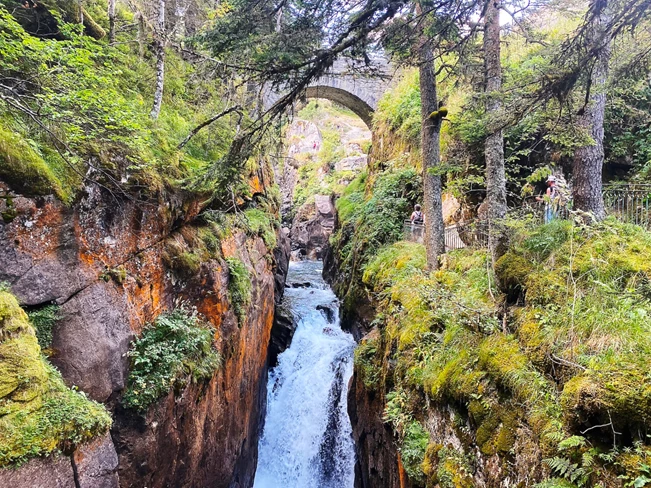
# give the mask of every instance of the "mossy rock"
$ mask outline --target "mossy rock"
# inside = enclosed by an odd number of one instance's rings
[[[515,301],[524,289],[527,278],[534,268],[531,261],[524,258],[524,257],[513,252],[508,252],[498,259],[495,265],[495,272],[498,283],[500,287],[507,295],[509,301]]]
[[[525,301],[528,306],[543,306],[554,303],[559,304],[564,304],[568,298],[568,288],[567,281],[564,275],[553,269],[544,269],[544,270],[532,272],[527,277],[525,286],[526,290],[525,295]]]
[[[15,297],[6,291],[0,291],[0,467],[19,464],[34,456],[44,456],[58,450],[72,450],[77,445],[108,431],[111,424],[111,417],[103,406],[87,399],[85,395],[71,390],[65,385],[59,372],[46,361],[42,355],[35,333],[28,321],[28,317],[20,307]]]
[[[617,429],[624,429],[629,428],[633,433],[638,428],[648,427],[651,423],[651,374],[648,369],[648,365],[630,364],[623,358],[611,369],[589,370],[573,378],[565,384],[561,397],[561,403],[567,419],[573,425],[604,424],[609,423],[611,419]]]
[[[21,137],[17,134],[0,126],[0,176],[14,191],[30,196],[53,194],[64,200],[65,198],[61,183],[52,170],[41,156]]]

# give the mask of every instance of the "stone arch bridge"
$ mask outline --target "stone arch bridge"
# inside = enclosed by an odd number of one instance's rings
[[[389,64],[383,60],[376,60],[377,72],[372,75],[362,73],[347,61],[343,60],[337,60],[328,72],[308,86],[303,96],[308,99],[319,98],[330,100],[348,108],[361,118],[370,129],[373,114],[382,95],[388,88],[392,77]],[[267,104],[271,105],[278,99],[279,95],[270,94],[267,98]]]

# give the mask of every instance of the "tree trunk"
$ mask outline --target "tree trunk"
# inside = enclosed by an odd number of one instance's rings
[[[489,134],[485,141],[486,187],[486,194],[488,210],[489,242],[489,247],[494,265],[497,259],[503,255],[506,250],[506,237],[503,226],[503,222],[506,216],[507,207],[506,194],[506,181],[502,130],[494,128],[499,126],[499,117],[502,111],[501,90],[502,74],[500,56],[500,29],[499,18],[500,0],[488,0],[485,15],[483,46],[484,50],[485,74],[486,108],[489,124]]]
[[[603,30],[609,19],[605,6],[595,18],[591,27],[591,43],[593,47],[603,43],[596,56],[590,79],[590,94],[586,105],[578,117],[578,125],[595,140],[593,144],[581,147],[575,150],[573,164],[573,197],[574,207],[579,210],[592,213],[598,221],[605,217],[605,213],[602,190],[602,171],[604,160],[603,140],[604,136],[604,114],[606,102],[606,86],[611,47],[609,38],[604,38]]]
[[[189,7],[187,0],[176,0],[175,7],[176,24],[175,31],[175,39],[183,48],[184,41],[187,34],[186,23],[186,18]]]
[[[422,125],[421,136],[423,183],[424,196],[423,207],[425,219],[425,243],[428,269],[434,270],[439,268],[439,258],[445,251],[444,223],[442,209],[442,185],[440,169],[440,139],[441,117],[437,116],[431,117],[438,109],[437,89],[434,65],[433,53],[430,40],[422,37],[419,52],[419,65]]]
[[[109,33],[108,35],[109,39],[109,45],[114,44],[115,40],[115,14],[116,0],[109,0],[108,3]]]
[[[142,61],[143,57],[144,59],[145,47],[146,28],[144,16],[139,9],[136,15],[138,26],[138,39],[137,37],[138,45],[138,49],[139,57]]]
[[[157,119],[160,113],[162,103],[164,83],[165,59],[165,0],[159,0],[158,15],[154,30],[154,49],[156,54],[157,64],[157,73],[153,107],[150,115],[152,119]]]

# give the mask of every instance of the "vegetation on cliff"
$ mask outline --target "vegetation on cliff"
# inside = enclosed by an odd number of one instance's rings
[[[88,399],[83,393],[66,387],[60,374],[43,356],[33,328],[29,323],[27,315],[20,307],[16,298],[3,288],[0,292],[0,396],[0,468],[20,464],[35,456],[43,456],[60,451],[69,452],[80,444],[108,431],[112,418],[102,405]]]
[[[220,357],[213,345],[214,330],[195,313],[179,307],[171,312],[160,315],[154,322],[146,327],[141,336],[132,343],[129,353],[131,365],[126,389],[122,399],[123,405],[144,414],[154,402],[167,394],[171,390],[180,391],[190,382],[198,382],[211,378],[221,363]]]
[[[510,250],[498,263],[497,277],[505,288],[498,289],[485,251],[464,250],[447,253],[442,269],[429,275],[425,271],[424,248],[419,244],[398,242],[379,251],[365,266],[363,281],[377,309],[376,331],[363,340],[356,354],[356,366],[367,387],[386,394],[385,418],[396,432],[405,469],[418,486],[469,486],[462,475],[473,476],[473,449],[488,457],[497,455],[503,476],[518,477],[517,464],[526,463],[531,469],[530,483],[552,480],[560,486],[615,486],[619,477],[643,487],[650,453],[645,433],[649,426],[648,369],[651,347],[648,319],[651,309],[648,288],[651,234],[638,227],[609,220],[592,228],[560,221],[539,227],[518,223],[511,229]],[[426,420],[437,413],[458,418],[451,426],[464,445],[454,456],[465,468],[449,459],[450,446],[438,444],[443,436]]]

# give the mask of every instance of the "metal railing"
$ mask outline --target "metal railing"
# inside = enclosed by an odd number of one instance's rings
[[[651,185],[636,185],[609,186],[605,187],[603,193],[606,215],[614,217],[621,221],[638,225],[651,229]],[[468,247],[482,248],[488,246],[488,222],[484,220],[473,220],[473,221],[453,224],[445,228],[445,241],[446,251]],[[533,215],[535,220],[545,221],[545,203],[531,205],[527,204],[509,211],[514,216],[520,216]],[[423,224],[412,224],[408,219],[404,223],[404,239],[413,242],[423,243],[425,230]],[[554,212],[554,219],[568,219],[572,215],[567,206],[562,206]]]
[[[651,228],[651,185],[636,185],[632,184],[623,186],[611,186],[605,187],[603,194],[606,214],[624,222],[631,223],[649,228]]]
[[[487,222],[483,221],[474,221],[469,223],[459,223],[445,227],[445,243],[446,251],[468,247],[486,247],[488,244],[488,231]],[[404,230],[404,239],[413,242],[424,244],[425,227],[421,224],[414,224],[405,219],[403,228]]]

